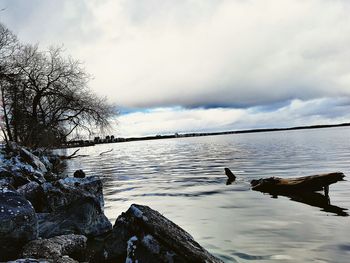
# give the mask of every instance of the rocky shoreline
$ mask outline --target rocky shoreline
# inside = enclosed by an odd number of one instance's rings
[[[94,176],[86,177],[82,171],[78,171],[72,176],[65,175],[58,170],[62,163],[60,156],[38,150],[32,151],[11,142],[7,147],[1,147],[0,156],[0,262],[7,262],[141,262],[221,262],[198,244],[188,233],[156,211],[146,206],[134,204],[124,213],[119,216],[113,226],[104,213],[103,185],[99,177]]]

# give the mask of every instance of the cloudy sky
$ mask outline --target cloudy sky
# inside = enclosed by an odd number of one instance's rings
[[[5,8],[0,14],[0,20],[18,35],[23,42],[40,43],[41,48],[64,44],[67,53],[85,62],[86,70],[95,77],[90,84],[93,90],[119,106],[121,114],[116,121],[116,135],[127,136],[182,132],[238,130],[238,129],[350,122],[350,1],[346,0],[125,0],[0,0],[0,8]]]

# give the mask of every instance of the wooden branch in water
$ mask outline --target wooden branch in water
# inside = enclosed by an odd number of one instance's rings
[[[71,154],[72,155],[66,156],[62,156],[58,157],[62,160],[64,160],[71,159],[81,157],[86,157],[90,155],[76,155],[76,154],[80,149],[80,148],[78,149]]]
[[[326,194],[328,194],[328,189],[329,185],[337,182],[342,181],[345,176],[343,173],[339,172],[332,173],[316,175],[294,178],[284,178],[274,177],[256,180],[251,180],[252,190],[270,193],[282,193],[305,192],[312,192],[319,191],[324,189]]]
[[[99,156],[103,156],[102,155],[113,151],[113,149],[110,149],[110,150],[103,152],[100,153]]]

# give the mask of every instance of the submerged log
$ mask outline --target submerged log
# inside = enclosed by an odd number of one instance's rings
[[[328,195],[328,189],[329,185],[337,182],[342,181],[345,176],[342,172],[335,172],[334,173],[322,174],[302,177],[292,178],[282,178],[274,177],[256,180],[251,180],[252,189],[257,191],[271,193],[282,193],[305,192],[313,192],[323,190],[325,190],[325,194]]]

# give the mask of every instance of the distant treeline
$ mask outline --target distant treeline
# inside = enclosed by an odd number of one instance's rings
[[[219,135],[236,134],[251,133],[270,132],[283,131],[298,130],[315,129],[350,126],[350,123],[341,123],[343,124],[321,125],[303,126],[284,128],[269,128],[255,129],[232,131],[217,132],[201,133],[186,133],[182,134],[176,133],[172,135],[158,135],[154,136],[134,137],[124,138],[111,136],[107,136],[104,138],[99,137],[95,137],[94,140],[80,140],[70,141],[63,144],[62,147],[70,147],[87,146],[91,146],[96,144],[125,142],[134,141],[151,140],[176,138],[189,137],[210,136]]]

